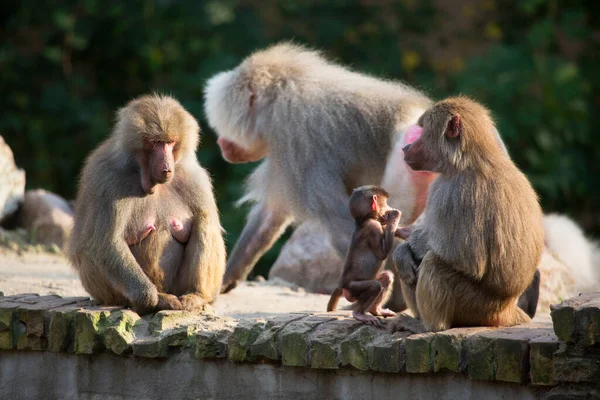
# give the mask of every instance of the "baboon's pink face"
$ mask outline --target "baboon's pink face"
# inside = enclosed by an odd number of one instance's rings
[[[423,133],[423,127],[418,125],[413,125],[407,129],[406,135],[408,144],[403,148],[405,161],[410,168],[415,171],[423,171],[432,172],[435,167],[435,162],[433,162],[432,158],[424,144],[422,135]]]
[[[229,139],[222,136],[218,138],[217,143],[219,145],[223,158],[230,163],[243,163],[259,161],[260,160],[268,155],[268,147],[264,144],[258,144],[253,147],[249,148],[244,147]]]
[[[167,143],[161,142],[152,142],[144,140],[144,151],[146,152],[148,161],[148,166],[153,183],[158,184],[166,183],[173,177],[175,170],[175,164],[174,149],[177,142],[171,142]]]

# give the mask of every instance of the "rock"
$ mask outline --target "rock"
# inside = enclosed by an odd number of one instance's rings
[[[87,299],[82,297],[78,298],[62,298],[56,295],[48,295],[46,296],[41,296],[36,299],[36,304],[25,304],[21,305],[15,315],[15,319],[14,323],[20,324],[25,328],[21,335],[15,335],[16,345],[17,349],[40,350],[46,350],[48,342],[48,333],[46,329],[49,325],[50,319],[50,310],[74,304]]]
[[[76,313],[74,321],[74,350],[76,354],[91,354],[104,347],[101,339],[107,327],[107,322],[112,312],[120,310],[120,307],[104,306],[94,306]]]
[[[532,384],[539,385],[555,385],[554,377],[555,373],[553,355],[559,347],[559,341],[555,336],[549,335],[532,339],[530,342],[530,379]]]
[[[583,384],[578,384],[576,385],[562,385],[554,388],[545,396],[546,400],[579,400],[600,399],[600,388],[595,384],[591,384],[587,385]]]
[[[27,191],[25,194],[22,212],[22,221],[23,225],[38,242],[45,245],[50,245],[55,244],[62,248],[66,243],[71,231],[73,223],[73,212],[67,201],[57,195],[41,189]]]
[[[312,368],[323,369],[338,369],[342,362],[341,357],[341,341],[358,329],[365,325],[351,317],[346,319],[336,320],[319,326],[310,334],[310,364]]]
[[[493,339],[476,335],[468,336],[462,346],[466,349],[467,371],[469,378],[483,380],[493,380],[495,377],[495,362],[493,350]]]
[[[228,359],[235,362],[250,361],[254,359],[251,355],[251,346],[262,334],[266,326],[266,322],[263,318],[257,320],[241,321],[235,328],[233,332],[228,339]]]
[[[2,178],[0,181],[0,222],[7,218],[16,212],[23,200],[25,185],[25,172],[21,169],[17,168],[12,151],[0,135],[0,175]]]
[[[321,226],[313,222],[305,222],[298,227],[283,247],[269,274],[269,279],[279,278],[304,288],[308,291],[320,293],[330,293],[336,288],[343,265],[343,260],[334,249],[327,233]]]
[[[273,360],[279,360],[281,357],[281,350],[279,340],[279,334],[286,325],[290,323],[302,319],[308,315],[297,313],[273,318],[267,321],[265,329],[254,342],[251,347],[251,357],[264,357]]]
[[[430,332],[428,333],[416,334],[409,336],[405,339],[406,357],[406,371],[410,373],[425,373],[430,372],[433,368],[431,356],[431,344],[436,334]]]
[[[485,331],[487,328],[475,327],[477,328],[455,328],[440,332],[436,334],[431,345],[433,356],[433,371],[436,372],[443,370],[448,370],[454,372],[462,372],[465,367],[465,362],[462,358],[463,350],[463,343],[466,337]]]
[[[594,324],[594,314],[597,314],[598,308],[597,302],[600,298],[600,293],[584,293],[576,297],[565,300],[551,307],[551,315],[556,336],[562,341],[571,343],[578,342],[581,337],[588,338],[587,340],[593,342],[586,345],[594,344],[594,332],[593,334]],[[590,308],[585,307],[590,302]],[[591,327],[592,331],[587,330]],[[584,318],[589,316],[593,318]],[[589,320],[590,323],[585,323]]]
[[[324,315],[315,315],[296,321],[294,321],[286,325],[279,334],[282,364],[286,366],[310,366],[309,357],[310,343],[308,337],[310,333],[320,325],[338,319]]]
[[[229,337],[233,332],[234,326],[229,325],[217,330],[205,330],[201,331],[196,334],[196,345],[195,356],[200,359],[209,358],[224,358],[228,356],[228,343]]]
[[[111,315],[111,326],[107,327],[104,336],[104,345],[118,355],[122,354],[131,347],[131,344],[135,338],[134,329],[133,329],[136,323],[140,318],[138,314],[130,310],[119,310]]]
[[[360,370],[370,370],[396,373],[401,371],[405,371],[405,365],[406,357],[405,346],[403,340],[411,333],[405,332],[397,332],[392,334],[382,333],[381,329],[368,325],[364,325],[356,330],[345,338],[341,343],[341,358],[342,366],[351,366]]]
[[[554,354],[554,380],[560,382],[572,382],[576,383],[585,382],[593,383],[597,384],[600,380],[600,356],[594,351],[590,351],[584,348],[561,343],[558,350]]]
[[[76,313],[84,307],[94,306],[96,304],[94,300],[87,298],[76,303],[53,309],[50,316],[50,321],[48,331],[48,350],[54,352],[60,352],[65,351],[72,352],[73,348],[74,329],[75,331],[74,322]]]

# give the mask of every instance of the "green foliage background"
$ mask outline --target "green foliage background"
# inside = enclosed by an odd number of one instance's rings
[[[461,0],[457,1],[379,0],[282,1],[238,0],[207,1],[185,0],[90,0],[6,1],[0,7],[0,133],[12,148],[18,164],[26,170],[28,188],[44,187],[70,199],[75,195],[77,176],[85,156],[110,132],[115,110],[133,97],[153,90],[173,94],[200,120],[204,133],[198,158],[212,173],[229,247],[234,244],[245,220],[246,209],[234,209],[233,202],[241,196],[243,179],[255,165],[229,165],[222,160],[203,115],[203,87],[206,79],[219,71],[233,67],[252,51],[282,40],[291,40],[324,50],[328,56],[355,69],[386,78],[401,79],[424,90],[436,98],[461,93],[475,97],[491,108],[514,161],[526,172],[539,193],[545,212],[557,211],[571,215],[590,233],[600,235],[600,165],[595,159],[600,150],[600,141],[594,136],[600,123],[600,75],[597,70],[600,59],[600,15],[594,2],[546,0]],[[277,253],[277,247],[262,261],[257,272],[265,274]]]

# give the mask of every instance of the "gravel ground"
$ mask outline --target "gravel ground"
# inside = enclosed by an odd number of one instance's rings
[[[16,245],[0,240],[0,289],[6,296],[22,293],[56,294],[62,296],[87,296],[77,276],[64,256],[55,248],[47,248],[38,246]],[[217,313],[237,318],[248,317],[267,317],[296,312],[325,311],[329,296],[320,294],[309,293],[302,289],[283,281],[265,281],[261,282],[246,282],[227,294],[219,296],[214,306]],[[537,314],[535,321],[549,321],[549,313]],[[345,308],[350,304],[342,298],[338,306],[339,310]]]
[[[63,255],[37,251],[15,251],[1,247],[0,252],[0,290],[6,295],[12,295],[22,293],[57,294],[61,296],[87,296],[76,274]],[[320,294],[307,293],[301,288],[297,288],[282,281],[276,282],[268,281],[264,282],[248,282],[240,286],[230,293],[220,296],[215,304],[215,308],[218,314],[231,316],[237,318],[255,316],[271,316],[293,312],[310,311],[325,311],[329,296]],[[349,304],[342,299],[339,307]]]

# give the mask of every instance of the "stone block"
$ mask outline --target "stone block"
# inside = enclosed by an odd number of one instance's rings
[[[122,309],[118,307],[91,307],[86,309],[78,311],[75,315],[75,319],[74,324],[75,328],[74,343],[74,351],[78,354],[91,354],[103,347],[103,337],[106,327],[107,320],[111,313]]]
[[[56,308],[49,311],[47,334],[48,346],[48,350],[54,352],[68,351],[73,352],[74,332],[74,319],[77,312],[83,308],[88,307],[93,307],[97,302],[88,298],[77,298],[81,299],[72,304]]]
[[[574,323],[575,339],[578,344],[585,346],[592,346],[600,343],[600,293],[597,298],[591,300],[576,308],[575,312]]]
[[[372,367],[373,361],[372,354],[369,354],[370,351],[369,346],[374,339],[376,337],[382,333],[381,329],[373,326],[365,325],[358,328],[344,339],[340,342],[341,360],[341,366],[351,366],[360,370],[368,370]]]
[[[467,337],[462,345],[466,348],[467,373],[472,379],[491,380],[496,380],[519,383],[527,382],[529,378],[529,342],[535,338],[553,336],[553,331],[549,324],[530,324],[506,328],[490,329]]]
[[[274,360],[279,360],[281,357],[281,350],[279,338],[279,334],[286,325],[292,322],[300,320],[308,316],[308,314],[292,314],[278,317],[267,320],[266,325],[264,330],[251,346],[251,357],[262,357]]]
[[[553,356],[559,346],[558,338],[554,335],[549,335],[532,339],[530,342],[530,379],[532,384],[537,385],[555,385],[554,374],[554,361]]]
[[[149,337],[139,338],[132,343],[132,349],[133,355],[137,357],[154,358],[163,358],[167,356],[168,345],[167,342],[163,336],[151,336]]]
[[[20,305],[16,303],[9,301],[2,301],[0,304],[0,350],[5,350],[14,348],[13,337],[13,320],[17,318],[15,315],[16,311]]]
[[[597,293],[583,293],[576,297],[565,300],[557,305],[551,305],[551,315],[556,336],[562,341],[572,343],[576,340],[575,323],[575,309],[581,306],[591,300],[597,299],[600,295]]]
[[[406,371],[410,373],[427,373],[431,371],[433,366],[432,359],[432,352],[431,345],[436,334],[430,332],[428,333],[416,334],[408,336],[405,340],[406,354]]]
[[[23,324],[25,328],[24,333],[16,338],[16,345],[18,349],[24,349],[41,351],[46,349],[48,345],[48,334],[47,330],[51,317],[51,310],[86,300],[89,298],[81,297],[60,298],[59,296],[52,295],[50,296],[40,296],[37,303],[33,304],[25,304],[20,306],[16,314],[17,323]]]
[[[288,366],[306,366],[310,365],[309,358],[309,350],[310,346],[309,337],[310,332],[322,324],[337,319],[326,315],[314,315],[298,321],[291,322],[283,328],[279,335],[280,340],[282,364]]]
[[[255,360],[251,355],[251,346],[263,332],[267,322],[263,319],[259,319],[257,320],[243,320],[237,325],[228,339],[228,357],[230,361],[238,362]]]
[[[372,369],[375,371],[396,373],[406,371],[406,357],[405,338],[410,334],[407,332],[397,332],[391,335],[381,335],[375,338],[369,345],[368,349],[372,359]]]
[[[469,378],[473,379],[488,380],[493,380],[495,376],[496,365],[495,364],[493,339],[475,334],[466,338],[463,344],[465,350],[465,354],[467,362],[467,371]]]
[[[364,324],[352,318],[346,318],[325,323],[318,326],[310,335],[309,344],[310,364],[312,368],[327,369],[338,369],[341,363],[341,353],[340,344],[342,340],[364,325]]]
[[[184,325],[196,320],[200,316],[188,311],[172,310],[163,310],[155,313],[151,318],[149,327],[150,331],[159,333],[176,327]]]
[[[569,343],[561,343],[558,350],[554,354],[554,377],[557,382],[586,382],[595,383],[600,382],[600,350],[596,349],[569,346]]]
[[[579,384],[563,385],[556,387],[549,391],[545,398],[547,400],[596,400],[600,399],[600,387],[596,384]]]
[[[216,358],[224,358],[228,356],[228,345],[229,337],[233,331],[233,327],[227,327],[222,329],[201,331],[196,333],[196,343],[195,356],[200,359],[209,358],[209,359]]]
[[[140,316],[136,313],[130,310],[119,310],[112,313],[108,319],[106,328],[104,334],[104,338],[103,342],[106,348],[119,355],[131,350],[131,345],[135,338],[134,329],[136,322],[140,320]]]
[[[455,328],[444,331],[437,332],[431,344],[433,359],[433,371],[436,372],[443,370],[448,370],[454,372],[462,372],[466,367],[466,360],[463,359],[463,342],[466,337],[477,333],[484,332],[488,328]]]

